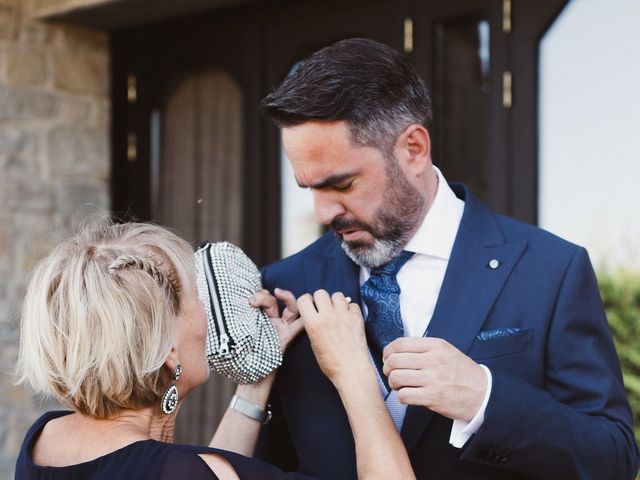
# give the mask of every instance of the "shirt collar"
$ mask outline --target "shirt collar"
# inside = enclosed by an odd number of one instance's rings
[[[464,202],[456,196],[437,167],[432,166],[438,178],[438,185],[435,197],[421,225],[404,249],[420,254],[428,255],[448,260],[451,254],[464,209]]]

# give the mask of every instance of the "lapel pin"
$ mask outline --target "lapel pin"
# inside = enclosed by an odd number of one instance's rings
[[[496,269],[499,267],[500,263],[500,261],[496,259],[491,259],[493,260],[490,260],[489,264],[488,264],[491,269]]]

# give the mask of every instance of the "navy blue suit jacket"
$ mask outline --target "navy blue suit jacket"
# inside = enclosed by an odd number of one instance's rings
[[[586,251],[540,229],[491,212],[461,184],[451,186],[465,202],[464,213],[427,335],[444,339],[492,371],[493,385],[483,425],[461,450],[453,448],[448,442],[452,421],[421,407],[408,407],[401,433],[418,479],[503,479],[512,478],[577,479],[633,479],[638,467],[638,452],[633,435],[631,414],[623,386],[619,364],[601,302],[596,280]],[[325,479],[356,479],[354,444],[347,417],[335,389],[319,370],[306,335],[300,336],[288,349],[272,395],[274,421],[263,430],[258,447],[258,455],[283,467]],[[297,296],[323,288],[330,292],[341,291],[359,303],[359,269],[345,254],[332,234],[327,234],[301,252],[262,269],[264,287],[289,289]],[[498,269],[488,267],[493,258],[500,262]]]

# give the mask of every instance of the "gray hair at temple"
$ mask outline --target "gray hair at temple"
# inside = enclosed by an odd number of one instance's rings
[[[297,64],[281,84],[270,94],[263,99],[261,104],[264,114],[280,127],[291,127],[309,121],[346,121],[349,127],[352,141],[358,145],[375,147],[389,157],[401,132],[412,124],[421,124],[431,133],[432,121],[431,100],[426,86],[407,57],[386,45],[368,39],[354,38],[340,41],[317,52]]]
[[[37,394],[52,396],[64,405],[94,418],[109,418],[122,409],[138,409],[153,405],[160,398],[168,380],[162,368],[171,349],[175,320],[182,308],[182,300],[192,294],[195,283],[192,246],[167,229],[151,224],[133,223],[115,224],[107,219],[89,222],[77,233],[58,246],[36,266],[30,277],[22,309],[20,349],[15,382],[28,384]]]

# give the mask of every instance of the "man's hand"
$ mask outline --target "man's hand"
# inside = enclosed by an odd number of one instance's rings
[[[384,374],[387,375],[390,387],[398,391],[398,398],[401,403],[424,406],[437,413],[455,420],[470,421],[480,409],[487,387],[486,373],[477,363],[443,339],[424,337],[399,338],[387,345],[383,352]]]

